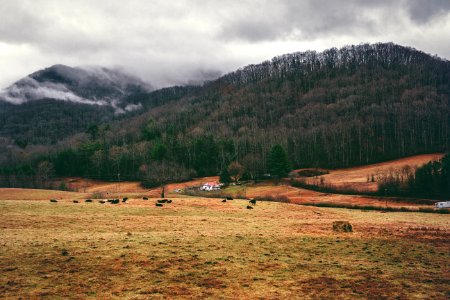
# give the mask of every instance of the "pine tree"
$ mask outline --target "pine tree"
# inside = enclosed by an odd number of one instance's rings
[[[231,182],[231,178],[229,173],[228,172],[227,168],[225,168],[221,171],[219,179],[219,182],[225,184],[229,184]]]
[[[268,156],[268,160],[267,164],[271,175],[280,178],[286,177],[291,169],[287,154],[283,147],[280,145],[277,145],[273,146]]]

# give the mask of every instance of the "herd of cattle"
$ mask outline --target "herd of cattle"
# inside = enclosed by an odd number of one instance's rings
[[[99,200],[98,202],[102,204],[108,203],[113,204],[119,204],[120,202],[125,203],[127,202],[129,198],[125,197],[121,199],[123,200],[117,199]],[[169,199],[159,199],[161,200],[156,200],[155,206],[158,207],[163,207],[164,204],[169,204],[173,202],[173,200]],[[253,209],[254,204],[255,205],[256,205],[256,201],[257,200],[253,199],[248,202],[253,206],[248,205],[247,205],[246,209]],[[233,200],[233,198],[229,196],[226,197],[226,198],[221,201],[225,203],[230,200]],[[94,202],[93,201],[92,199],[87,199],[83,202],[90,203]],[[55,199],[50,199],[50,202],[55,203],[59,202]],[[149,200],[149,198],[147,197],[142,197],[142,200]],[[73,203],[78,203],[81,201],[77,200],[73,200]]]
[[[249,201],[249,204],[253,205],[251,206],[249,205],[248,204],[246,208],[249,209],[253,209],[254,204],[255,206],[256,204],[256,199],[253,199]],[[222,203],[226,203],[229,200],[233,200],[233,198],[229,196],[226,197],[226,198],[222,200]]]

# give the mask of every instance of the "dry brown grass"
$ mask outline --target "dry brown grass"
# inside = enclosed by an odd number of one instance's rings
[[[143,188],[139,182],[110,182],[81,178],[75,177],[77,178],[67,178],[64,180],[69,189],[80,192],[83,192],[89,194],[100,194],[104,196],[104,198],[114,198],[126,196],[131,197],[139,198],[143,196],[154,197],[158,197],[161,193],[161,188]],[[177,189],[182,189],[194,186],[199,186],[205,182],[218,181],[218,176],[207,177],[197,178],[187,182],[170,184],[166,185],[166,190],[167,194],[173,197],[178,195],[174,191]]]
[[[270,183],[263,182],[255,185],[248,185],[229,188],[224,190],[224,193],[236,194],[240,194],[250,198],[270,196],[274,197],[285,196],[290,200],[290,203],[301,204],[329,203],[354,205],[363,206],[372,206],[385,207],[386,205],[390,207],[400,207],[417,208],[421,207],[426,208],[433,208],[433,205],[419,204],[411,203],[403,201],[393,201],[388,199],[387,205],[386,202],[386,198],[354,195],[331,194],[293,187],[284,183],[278,185],[274,185]]]
[[[217,298],[264,299],[325,298],[341,299],[352,298],[433,298],[444,299],[450,297],[450,216],[415,213],[395,213],[363,212],[355,210],[320,208],[270,202],[258,202],[254,210],[246,210],[247,201],[235,200],[223,203],[218,199],[192,198],[178,198],[170,205],[159,208],[154,206],[154,199],[145,201],[134,198],[125,204],[72,203],[67,199],[54,204],[47,201],[7,200],[0,192],[0,298],[13,299],[80,299]],[[335,233],[332,229],[333,221],[348,221],[353,225],[354,233]],[[269,186],[255,188],[255,194],[274,191]],[[276,187],[291,192],[291,187]],[[31,196],[33,191],[23,191]]]
[[[44,200],[48,201],[50,199],[65,200],[76,199],[80,199],[90,196],[86,193],[70,192],[55,190],[33,189],[11,188],[0,188],[0,200]]]
[[[389,171],[389,169],[399,169],[406,165],[413,167],[417,167],[434,160],[438,160],[445,155],[441,153],[430,154],[418,155],[381,163],[374,164],[363,166],[343,169],[329,170],[331,173],[321,176],[326,184],[330,184],[339,188],[340,187],[350,188],[362,191],[377,191],[377,182],[367,182],[367,176],[375,175],[379,172]],[[308,178],[307,182],[311,184],[317,184],[320,182],[318,178]],[[304,169],[300,169],[296,171],[303,170]]]

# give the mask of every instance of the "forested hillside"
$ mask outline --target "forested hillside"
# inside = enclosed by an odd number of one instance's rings
[[[119,172],[122,179],[148,179],[154,169],[167,170],[161,167],[169,163],[174,174],[160,175],[170,181],[176,174],[193,175],[216,175],[233,161],[237,161],[244,167],[247,177],[257,177],[267,172],[267,156],[273,145],[280,144],[286,151],[293,167],[307,166],[340,167],[364,164],[421,153],[448,151],[450,140],[450,62],[413,49],[392,44],[368,44],[327,50],[321,53],[306,52],[284,55],[258,65],[251,65],[199,87],[171,89],[140,95],[141,103],[151,103],[143,114],[115,122],[108,126],[99,126],[95,132],[87,134],[82,142],[62,152],[42,157],[53,165],[55,174],[59,176],[76,175],[116,179]],[[38,161],[33,161],[29,169],[37,169]],[[12,174],[17,172],[9,167],[6,171]]]

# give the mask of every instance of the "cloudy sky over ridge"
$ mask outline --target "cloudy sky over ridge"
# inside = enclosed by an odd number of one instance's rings
[[[158,87],[179,83],[212,78],[248,64],[261,62],[274,56],[297,51],[316,50],[368,42],[391,42],[413,47],[428,53],[450,59],[450,0],[341,0],[270,1],[262,0],[217,1],[183,0],[179,1],[95,0],[1,0],[0,5],[0,87],[3,88],[29,73],[54,64],[64,64],[72,66],[89,65],[100,65],[108,67],[122,67]]]

